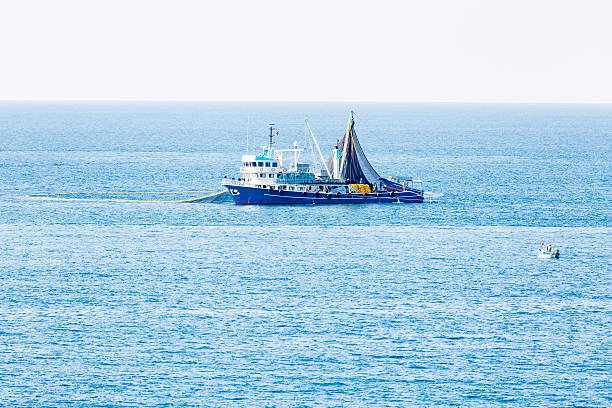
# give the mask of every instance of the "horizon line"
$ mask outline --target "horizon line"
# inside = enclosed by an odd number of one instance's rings
[[[63,99],[59,98],[21,99],[4,99],[0,98],[0,103],[11,102],[21,102],[25,103],[36,102],[123,102],[128,103],[132,102],[169,103],[199,102],[216,103],[394,103],[417,104],[545,104],[568,105],[612,105],[612,101],[601,102],[589,101],[548,101],[544,100],[532,101],[512,101],[496,100],[492,101],[482,100],[382,100],[363,99],[347,100],[340,99],[334,100],[290,99],[288,100],[278,99],[161,99],[153,98],[149,99],[145,98],[141,99],[114,99],[110,98],[94,99]]]

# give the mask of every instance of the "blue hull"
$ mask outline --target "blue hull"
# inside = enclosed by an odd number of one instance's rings
[[[272,190],[259,188],[248,187],[233,185],[224,185],[230,193],[236,204],[249,205],[276,205],[299,204],[297,205],[350,204],[381,203],[423,203],[423,195],[421,191],[415,190],[361,194],[356,193],[350,194],[336,194]]]

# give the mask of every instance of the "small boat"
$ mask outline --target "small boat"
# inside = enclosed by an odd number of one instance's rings
[[[551,245],[549,245],[544,248],[539,248],[537,253],[539,258],[545,258],[549,259],[554,258],[559,258],[560,253],[558,248],[554,248],[553,249]],[[543,246],[546,244],[542,243],[541,245]]]
[[[326,161],[322,155],[317,141],[306,119],[306,129],[312,139],[321,159],[322,167],[316,168],[308,163],[300,161],[300,154],[306,149],[298,148],[296,141],[292,149],[275,149],[273,138],[275,134],[273,125],[269,125],[269,142],[258,155],[247,154],[242,157],[241,177],[235,178],[224,177],[223,185],[230,193],[236,204],[258,205],[265,204],[279,205],[292,204],[350,204],[373,203],[423,203],[424,195],[422,181],[408,178],[381,177],[368,161],[357,138],[353,113],[351,110],[346,133],[332,151],[332,155]],[[289,161],[284,155],[290,155]]]

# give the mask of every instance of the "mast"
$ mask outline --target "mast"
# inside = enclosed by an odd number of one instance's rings
[[[342,160],[340,164],[339,174],[340,176],[343,172],[345,166],[347,149],[348,149],[349,140],[347,139],[350,137],[350,133],[353,121],[353,110],[351,110],[349,114],[349,119],[345,136],[346,140],[344,142],[343,150],[341,160]]]
[[[274,124],[268,124],[269,128],[269,143],[268,150],[271,151],[273,143],[273,133],[274,127],[273,129]]]
[[[351,111],[349,117],[349,122],[347,127],[347,131],[341,141],[339,147],[342,151],[339,173],[340,179],[350,183],[367,183],[371,185],[378,185],[380,177],[374,168],[370,164],[361,147],[355,131],[354,113]]]

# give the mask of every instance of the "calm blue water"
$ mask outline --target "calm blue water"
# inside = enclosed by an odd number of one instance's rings
[[[128,103],[1,103],[0,110],[0,402],[4,405],[47,406],[454,406],[612,406],[612,274],[608,249],[612,244],[612,106],[432,104]],[[236,175],[249,115],[251,147],[264,145],[267,122],[277,123],[279,146],[304,141],[303,119],[308,116],[325,154],[343,133],[349,108],[356,110],[358,136],[372,164],[384,174],[415,175],[426,181],[426,190],[445,193],[443,200],[417,205],[246,207],[223,204],[185,204],[60,201],[26,198],[30,193],[205,190],[218,188],[221,177]],[[543,240],[561,247],[560,260],[540,260],[533,253]]]

